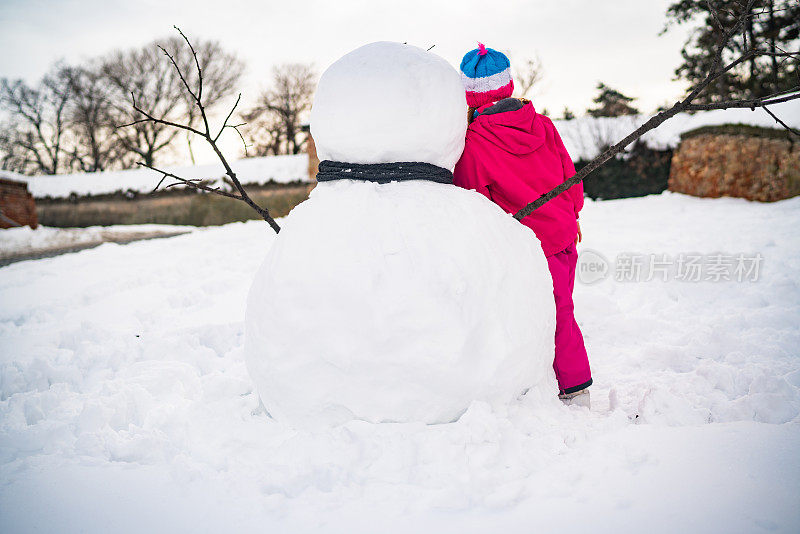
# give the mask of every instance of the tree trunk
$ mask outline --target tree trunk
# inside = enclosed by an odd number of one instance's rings
[[[776,27],[774,15],[774,0],[769,0],[768,4],[769,16],[769,45],[771,54],[773,54],[771,58],[772,74],[772,80],[774,85],[772,89],[774,91],[778,91],[779,81],[779,66],[778,57],[774,54],[778,51],[776,42],[778,29]]]
[[[749,59],[749,79],[747,83],[754,92],[755,93],[760,96],[761,94],[757,77],[757,68],[756,57],[754,56]],[[755,14],[751,12],[749,17],[747,19],[746,28],[747,36],[750,41],[749,48],[756,48],[756,44],[754,26],[754,22],[753,22]]]
[[[191,133],[187,132],[187,141],[188,149],[192,165],[196,165],[195,158],[193,152],[192,144]]]

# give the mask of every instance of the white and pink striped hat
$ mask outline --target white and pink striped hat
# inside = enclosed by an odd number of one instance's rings
[[[460,67],[468,105],[476,108],[486,104],[512,96],[514,86],[510,71],[510,61],[503,53],[486,47],[482,43],[478,43],[479,47],[467,53],[463,58]]]

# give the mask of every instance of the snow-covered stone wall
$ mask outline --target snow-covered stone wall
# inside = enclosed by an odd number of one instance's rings
[[[30,192],[37,198],[67,198],[74,194],[79,196],[109,194],[121,191],[133,191],[139,193],[150,193],[158,183],[161,177],[159,173],[146,168],[137,168],[128,170],[93,173],[80,173],[57,175],[24,176],[11,173],[10,178],[27,182]],[[306,154],[246,158],[230,163],[242,184],[265,184],[270,182],[285,183],[309,181],[308,168],[308,158]],[[175,167],[165,166],[164,170],[187,179],[203,179],[227,188],[223,183],[224,169],[220,163]],[[167,179],[163,185],[165,186],[174,181]]]
[[[674,154],[671,165],[669,183],[669,190],[704,197],[732,196],[761,201],[776,201],[800,195],[800,144],[792,141],[788,132],[748,128],[728,129],[712,128],[684,139]]]

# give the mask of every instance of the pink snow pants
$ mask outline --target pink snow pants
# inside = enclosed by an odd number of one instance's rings
[[[574,306],[572,297],[578,256],[576,247],[574,243],[564,250],[546,258],[547,260],[553,281],[556,310],[555,347],[554,369],[561,393],[571,393],[584,389],[592,384],[591,372],[582,335],[574,316]]]

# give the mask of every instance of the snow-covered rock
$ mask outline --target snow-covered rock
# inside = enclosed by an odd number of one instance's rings
[[[552,367],[555,314],[550,273],[536,236],[481,195],[452,186],[423,181],[378,184],[341,180],[319,184],[309,199],[291,212],[255,279],[248,301],[245,348],[249,371],[268,412],[278,420],[296,426],[318,427],[352,420],[440,423],[456,420],[476,400],[496,406],[508,404],[529,388],[554,396],[557,390]],[[456,71],[442,59],[411,46],[394,43],[373,43],[344,56],[322,76],[312,114],[312,128],[321,157],[360,163],[424,161],[452,169],[461,152],[466,125],[466,102]]]

